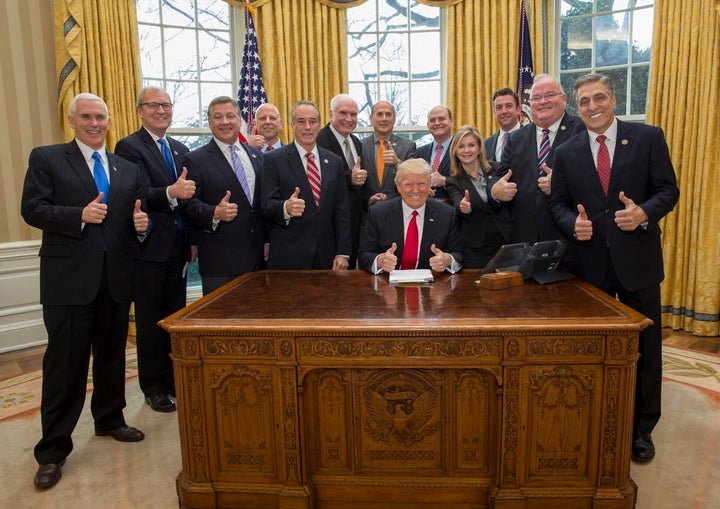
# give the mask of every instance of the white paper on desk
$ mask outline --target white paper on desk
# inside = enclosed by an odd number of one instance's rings
[[[389,275],[389,283],[426,283],[433,282],[433,276],[431,270],[427,269],[412,269],[410,270],[392,270]]]

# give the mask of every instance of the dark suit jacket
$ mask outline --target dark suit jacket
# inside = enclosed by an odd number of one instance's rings
[[[493,222],[504,238],[506,243],[510,243],[512,226],[509,209],[501,207],[493,207],[489,201],[483,201],[468,174],[464,172],[460,178],[449,177],[446,182],[446,186],[454,206],[458,209],[462,242],[463,246],[477,248],[485,245],[485,233],[489,224]],[[466,190],[470,192],[471,214],[463,214],[459,212],[459,203],[463,199]]]
[[[147,190],[147,201],[149,218],[153,225],[152,234],[148,236],[142,247],[137,254],[137,258],[144,261],[161,262],[166,261],[173,246],[176,235],[186,236],[184,232],[178,232],[179,207],[171,208],[168,202],[166,192],[167,187],[175,183],[166,167],[163,157],[151,135],[144,127],[134,133],[118,141],[115,148],[115,154],[136,164],[146,173],[150,181],[150,186]],[[178,175],[182,172],[182,164],[183,156],[188,152],[188,148],[177,140],[168,136],[167,140],[173,157]]]
[[[501,163],[489,183],[490,189],[498,179],[506,174],[508,169],[512,169],[511,181],[517,183],[517,193],[513,200],[500,205],[510,208],[513,222],[512,242],[525,242],[534,243],[540,240],[567,240],[554,224],[550,216],[548,205],[549,197],[539,189],[537,181],[539,177],[538,168],[536,126],[532,123],[510,134],[504,151]],[[554,168],[554,155],[556,149],[577,132],[585,128],[580,118],[565,114],[562,120],[546,161],[549,168]]]
[[[199,271],[202,276],[211,277],[233,276],[264,268],[263,247],[265,236],[265,228],[260,212],[262,169],[263,153],[245,144],[241,145],[248,154],[255,173],[255,187],[252,207],[249,202],[233,169],[213,138],[207,144],[185,155],[182,164],[188,171],[187,178],[196,181],[196,195],[181,204],[181,212],[188,223],[196,229],[193,240],[198,246]],[[238,216],[231,222],[220,221],[215,230],[212,229],[212,221],[215,208],[229,190],[231,194],[230,202],[238,204]]]
[[[373,195],[381,192],[385,194],[390,198],[399,196],[394,180],[397,169],[395,165],[385,165],[382,184],[379,180],[377,170],[377,161],[375,153],[374,135],[372,134],[362,140],[362,162],[363,168],[367,170],[367,178],[362,195],[363,207],[367,209],[369,198]],[[384,141],[391,144],[396,154],[401,161],[416,157],[416,144],[412,140],[391,134]]]
[[[434,158],[434,154],[432,154],[433,142],[430,143],[418,148],[416,153],[416,157],[426,160],[431,165]],[[438,169],[439,173],[448,178],[450,174],[450,152],[449,146],[440,162]],[[450,196],[445,186],[435,189],[435,198],[442,199],[448,199],[449,201]],[[453,138],[451,138],[447,143],[451,143]]]
[[[659,220],[673,209],[679,197],[675,174],[662,130],[656,127],[618,121],[618,135],[615,147],[607,198],[603,193],[590,147],[590,138],[585,129],[556,150],[550,207],[553,217],[562,231],[571,237],[577,216],[577,205],[582,203],[593,225],[592,239],[585,241],[574,241],[576,255],[573,268],[579,276],[596,285],[601,285],[605,274],[606,252],[608,247],[617,278],[624,288],[631,291],[647,288],[659,283],[664,277]],[[647,228],[639,227],[633,232],[622,231],[614,223],[615,212],[624,208],[618,194],[622,191],[648,214]]]
[[[335,256],[342,255],[350,256],[352,247],[350,225],[350,213],[348,197],[348,187],[342,159],[329,151],[318,147],[321,182],[321,192],[319,206],[315,204],[303,162],[295,144],[292,142],[265,155],[262,185],[262,210],[270,228],[270,249],[268,269],[331,269]],[[296,187],[301,191],[299,197],[305,201],[305,211],[301,217],[293,217],[287,223],[284,217],[284,203],[293,193]]]
[[[401,196],[387,201],[380,202],[370,207],[366,224],[361,235],[360,247],[358,255],[359,267],[367,271],[371,271],[372,264],[377,256],[390,248],[394,241],[397,245],[396,254],[398,261],[398,269],[402,258],[405,238]],[[420,242],[418,268],[423,269],[430,269],[429,259],[434,256],[430,248],[432,244],[443,251],[452,255],[458,263],[462,265],[462,247],[456,211],[453,207],[437,200],[427,200],[423,225],[423,232]]]
[[[109,290],[116,303],[128,303],[132,300],[134,287],[134,253],[139,244],[133,223],[133,211],[136,198],[143,199],[147,182],[138,166],[108,152],[110,183],[109,195],[107,200],[108,212],[103,224],[86,224],[82,227],[82,209],[99,195],[91,172],[76,142],[72,141],[68,143],[34,148],[29,157],[29,168],[25,178],[20,212],[27,223],[43,231],[40,253],[40,300],[43,305],[84,305],[90,303],[97,295],[103,273],[103,259],[107,269]]]
[[[484,145],[486,153],[486,158],[490,161],[496,161],[495,154],[496,149],[499,135],[499,131],[495,131],[492,135],[485,139]]]

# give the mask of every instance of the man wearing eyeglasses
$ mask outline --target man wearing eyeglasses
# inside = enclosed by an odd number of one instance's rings
[[[167,91],[158,87],[148,87],[141,90],[137,99],[137,113],[143,126],[138,131],[118,141],[115,150],[116,154],[138,165],[151,181],[147,196],[150,220],[153,228],[142,249],[136,254],[136,279],[135,314],[139,383],[147,402],[154,411],[171,412],[176,410],[174,399],[175,389],[172,363],[170,358],[171,346],[169,334],[157,325],[158,321],[186,305],[186,265],[192,261],[191,252],[186,229],[179,215],[178,200],[191,198],[195,191],[195,182],[186,178],[187,171],[182,166],[182,159],[188,148],[177,140],[165,134],[173,118],[173,106]]]
[[[499,166],[490,179],[488,184],[493,201],[498,205],[509,207],[513,216],[512,241],[534,243],[541,240],[567,240],[554,224],[549,214],[548,203],[551,190],[552,172],[555,148],[583,129],[583,124],[579,118],[565,113],[567,98],[559,81],[550,75],[542,74],[536,77],[530,94],[532,122],[519,130],[510,133]]]

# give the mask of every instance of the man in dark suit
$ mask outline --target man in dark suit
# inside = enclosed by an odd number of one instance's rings
[[[136,256],[136,278],[135,313],[139,384],[147,402],[154,411],[171,412],[177,408],[172,398],[175,392],[169,333],[157,325],[161,319],[186,306],[186,270],[191,258],[187,232],[179,215],[178,200],[191,198],[195,190],[194,182],[185,178],[187,171],[181,167],[182,157],[189,151],[186,146],[165,134],[172,120],[173,108],[169,95],[164,89],[155,86],[144,88],[138,95],[136,108],[143,127],[117,142],[115,149],[116,154],[138,165],[151,182],[147,192],[147,204],[153,229]]]
[[[370,118],[373,129],[373,135],[362,139],[362,157],[363,166],[367,171],[367,177],[362,196],[362,204],[365,210],[370,206],[380,201],[398,196],[399,194],[395,184],[395,174],[397,165],[405,160],[416,157],[416,144],[412,140],[395,135],[393,131],[396,119],[395,107],[387,101],[379,101],[373,105]]]
[[[260,212],[260,188],[263,155],[260,151],[239,142],[240,117],[236,100],[226,96],[213,98],[208,107],[208,120],[213,139],[203,146],[186,154],[182,164],[187,170],[187,178],[196,182],[195,195],[181,204],[182,215],[194,228],[194,241],[198,247],[199,270],[202,280],[203,294],[207,294],[246,272],[264,269],[264,251],[265,229]]]
[[[616,101],[613,83],[609,77],[599,74],[590,74],[579,77],[574,86],[574,94],[582,120],[587,128],[566,142],[556,153],[550,206],[553,218],[564,233],[573,237],[576,251],[575,273],[652,320],[653,324],[640,332],[633,428],[632,459],[639,462],[651,461],[656,452],[650,435],[661,414],[662,349],[660,284],[664,277],[659,221],[673,209],[679,198],[679,192],[674,171],[662,130],[656,127],[619,121],[614,116]]]
[[[124,421],[125,353],[130,303],[133,297],[133,253],[148,230],[148,216],[140,208],[146,185],[140,169],[135,165],[108,152],[104,145],[110,121],[107,107],[101,97],[83,92],[72,100],[68,120],[75,133],[75,139],[69,143],[35,148],[31,152],[23,189],[21,213],[27,223],[44,231],[40,253],[40,299],[49,340],[44,357],[41,409],[42,435],[33,452],[40,466],[33,481],[38,489],[53,487],[62,477],[61,468],[73,448],[72,434],[84,405],[89,364],[91,353],[93,358],[93,391],[91,406],[96,436],[109,436],[125,442],[144,440],[144,434]]]
[[[282,143],[279,137],[279,133],[283,125],[281,116],[277,107],[270,103],[264,103],[259,106],[255,112],[255,123],[258,133],[250,135],[247,141],[248,145],[261,151],[263,154],[267,152],[281,147]]]
[[[437,105],[428,112],[427,121],[427,127],[433,138],[433,142],[418,148],[416,156],[427,161],[431,166],[431,186],[434,192],[434,197],[450,204],[450,197],[445,186],[445,180],[450,174],[450,162],[449,149],[453,139],[452,130],[454,123],[451,111],[445,106]]]
[[[358,258],[360,268],[375,274],[391,271],[395,269],[431,269],[438,272],[447,271],[454,273],[460,270],[462,262],[462,246],[456,210],[452,207],[438,200],[429,200],[431,179],[431,169],[428,163],[421,159],[411,159],[399,164],[396,174],[396,184],[401,196],[377,204],[369,209],[367,221],[362,233]],[[407,252],[408,231],[416,228],[416,253]]]
[[[510,134],[500,164],[488,184],[493,199],[510,208],[513,224],[512,241],[534,243],[541,240],[567,240],[554,224],[549,214],[548,206],[555,149],[584,127],[580,119],[565,113],[566,96],[559,81],[553,77],[543,74],[536,77],[530,96],[533,122],[517,131]]]
[[[320,113],[316,104],[309,101],[297,101],[291,108],[291,122],[295,138],[293,142],[265,156],[262,185],[262,208],[266,221],[270,224],[268,269],[327,269],[340,270],[348,268],[352,244],[351,237],[348,187],[342,159],[329,151],[318,147],[316,142],[320,126]]]
[[[348,268],[354,269],[356,265],[356,260],[359,238],[362,209],[361,202],[361,195],[367,176],[367,171],[361,168],[362,163],[360,156],[362,148],[360,140],[353,133],[357,125],[358,106],[356,101],[346,94],[338,94],[331,99],[330,106],[330,120],[326,126],[319,130],[317,141],[317,145],[337,155],[342,159],[345,173],[348,183],[348,193],[351,216],[352,250]]]
[[[520,120],[522,115],[522,111],[517,94],[511,88],[504,88],[494,92],[492,97],[493,107],[493,113],[499,125],[500,129],[485,140],[485,148],[488,161],[500,161],[502,157],[502,153],[507,141],[508,135],[522,127]]]

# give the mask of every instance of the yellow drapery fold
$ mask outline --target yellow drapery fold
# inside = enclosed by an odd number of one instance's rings
[[[137,118],[135,112],[135,99],[140,83],[140,75],[136,7],[136,0],[115,0],[111,2],[99,2],[92,0],[54,0],[54,9],[56,33],[56,67],[58,78],[58,110],[66,139],[71,140],[74,134],[67,121],[70,103],[73,97],[81,92],[91,92],[103,98],[107,104],[112,118],[106,143],[109,148],[113,148],[116,141],[137,129]]]
[[[498,2],[494,0],[467,0],[447,8],[447,104],[451,109],[456,120],[454,125],[469,124],[476,125],[481,133],[488,135],[497,129],[492,112],[492,93],[497,89],[508,87],[514,90],[517,82],[517,57],[519,41],[519,27],[521,0]],[[545,71],[542,67],[543,38],[541,12],[543,0],[529,0],[526,7],[529,25],[535,75]],[[553,40],[552,29],[547,39]],[[548,53],[552,55],[552,47],[548,47]]]
[[[680,200],[674,211],[665,218],[663,225],[663,246],[666,278],[662,286],[663,325],[705,336],[720,334],[718,312],[720,305],[720,207],[716,192],[720,187],[720,142],[717,137],[717,126],[720,121],[720,16],[717,2],[686,2],[682,0],[656,0],[647,122],[664,128],[681,191]]]

